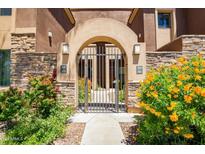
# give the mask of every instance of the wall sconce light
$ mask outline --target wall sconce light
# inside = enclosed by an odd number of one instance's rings
[[[51,48],[52,46],[52,37],[53,35],[51,31],[48,32],[49,45]]]
[[[69,54],[69,44],[64,42],[61,44],[61,49],[63,54]]]
[[[48,32],[48,37],[52,37],[53,35],[51,31]]]
[[[136,54],[140,54],[140,44],[134,44],[133,49],[133,54],[135,55]]]

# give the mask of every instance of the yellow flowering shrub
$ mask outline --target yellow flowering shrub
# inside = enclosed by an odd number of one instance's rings
[[[183,57],[179,58],[178,61],[170,66],[161,66],[157,69],[153,69],[147,73],[146,79],[142,82],[139,91],[137,92],[138,96],[141,100],[138,105],[143,109],[144,115],[143,117],[136,117],[139,127],[138,134],[136,138],[136,142],[140,144],[205,144],[205,61],[200,54],[189,59],[189,60]]]

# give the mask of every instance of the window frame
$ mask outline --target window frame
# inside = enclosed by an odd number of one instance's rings
[[[0,16],[12,16],[12,8],[0,8]],[[5,10],[8,9],[10,10]],[[3,13],[3,11],[4,11],[4,12]]]
[[[157,12],[157,19],[158,23],[157,21],[158,27],[159,28],[164,29],[168,29],[172,27],[172,13],[170,12]],[[169,16],[169,20],[167,21],[169,21],[168,25],[160,25],[159,22],[160,24],[159,15],[162,15],[163,13],[163,16]],[[164,18],[164,20],[165,20],[165,19]]]

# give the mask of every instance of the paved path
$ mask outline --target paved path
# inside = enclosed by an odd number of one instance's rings
[[[76,113],[71,119],[72,122],[85,122],[86,126],[84,132],[81,143],[83,145],[116,145],[123,144],[122,141],[124,138],[119,122],[132,122],[133,120],[133,114],[123,113]]]

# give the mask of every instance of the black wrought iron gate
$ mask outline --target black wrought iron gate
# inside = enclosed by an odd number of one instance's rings
[[[79,76],[78,85],[78,95],[79,109],[84,112],[123,112],[126,110],[125,99],[126,95],[125,90],[125,75],[126,69],[125,60],[125,56],[120,49],[115,46],[111,44],[97,43],[98,44],[93,44],[83,49],[83,50],[78,56],[78,78]]]

